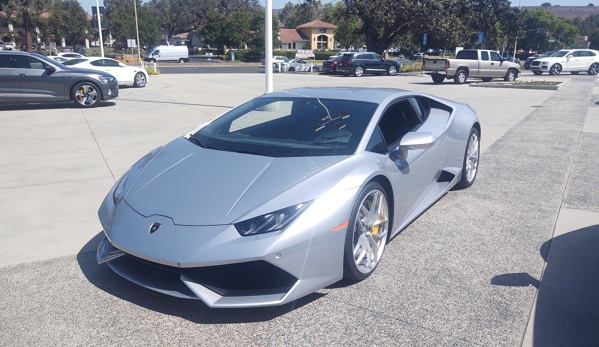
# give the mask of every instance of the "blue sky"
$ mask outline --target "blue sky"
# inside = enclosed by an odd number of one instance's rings
[[[539,6],[545,2],[549,2],[553,5],[570,6],[586,6],[591,2],[597,6],[599,6],[599,0],[521,0],[522,6]],[[274,9],[283,8],[287,2],[291,2],[295,4],[301,2],[298,0],[272,0],[272,4]],[[96,5],[95,0],[78,0],[86,12],[91,13],[91,7]],[[518,6],[520,0],[512,0],[512,6]],[[321,0],[322,3],[335,2],[339,0]],[[103,6],[103,0],[98,0],[100,6]],[[263,6],[265,4],[265,0],[259,0]]]

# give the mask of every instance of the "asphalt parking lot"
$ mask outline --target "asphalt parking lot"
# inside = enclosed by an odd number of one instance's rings
[[[599,346],[599,275],[599,156],[599,83],[594,75],[535,76],[524,73],[521,80],[554,80],[566,82],[559,91],[483,88],[447,83],[435,86],[429,77],[416,74],[391,77],[370,76],[358,78],[295,73],[274,75],[274,90],[303,86],[364,86],[391,87],[420,91],[472,105],[482,121],[481,163],[477,182],[469,189],[450,192],[390,242],[378,270],[365,281],[355,284],[341,282],[288,305],[273,308],[220,310],[207,308],[202,302],[177,299],[149,291],[127,281],[95,262],[95,250],[102,234],[96,211],[107,192],[128,167],[150,150],[188,132],[213,117],[264,92],[264,74],[175,74],[151,76],[146,89],[122,88],[119,97],[94,109],[81,110],[70,104],[48,105],[0,106],[0,344],[4,346],[63,345],[304,346]]]

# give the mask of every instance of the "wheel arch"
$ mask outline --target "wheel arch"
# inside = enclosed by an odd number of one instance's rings
[[[379,175],[373,177],[369,180],[364,183],[364,186],[371,182],[375,182],[381,185],[385,191],[387,195],[387,199],[389,206],[389,213],[390,217],[389,228],[389,235],[391,235],[393,226],[394,216],[394,207],[395,203],[394,198],[394,193],[392,185],[388,177],[379,174]]]

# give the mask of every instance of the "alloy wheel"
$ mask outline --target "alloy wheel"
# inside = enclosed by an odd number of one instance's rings
[[[479,138],[477,132],[472,132],[468,142],[468,145],[466,153],[466,163],[465,167],[466,171],[466,178],[469,183],[472,183],[476,175],[478,167],[479,157]]]
[[[387,201],[385,195],[382,191],[375,189],[366,194],[364,198],[361,202],[355,219],[355,223],[353,227],[352,243],[354,263],[358,271],[364,274],[369,274],[376,268],[382,256],[386,244],[389,221]]]

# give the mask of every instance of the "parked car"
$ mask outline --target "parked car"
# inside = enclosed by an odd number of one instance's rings
[[[103,100],[108,100],[117,97],[119,92],[117,81],[113,76],[105,72],[71,68],[63,65],[58,62],[40,54],[14,51],[0,51],[0,103],[29,103],[75,101],[79,107],[95,107]]]
[[[284,56],[273,56],[272,62],[273,60],[273,65],[274,67],[274,63],[284,62],[288,62],[289,60],[290,59]],[[261,59],[261,61],[262,65],[265,65],[265,59]]]
[[[68,47],[62,46],[61,48],[60,46],[59,52],[63,53],[70,52],[71,52],[70,48]]]
[[[187,46],[170,46],[161,45],[152,48],[143,60],[149,62],[163,62],[172,61],[182,63],[189,62],[189,51]]]
[[[336,74],[337,72],[337,68],[339,61],[341,58],[342,54],[338,54],[329,58],[328,60],[324,61],[321,70],[321,72],[331,74]]]
[[[378,268],[388,242],[455,186],[466,188],[474,184],[478,169],[481,127],[477,115],[469,106],[417,92],[384,88],[334,87],[330,88],[298,88],[263,95],[225,113],[189,133],[151,151],[131,167],[108,192],[98,211],[104,235],[97,249],[97,263],[108,265],[115,273],[143,287],[174,297],[202,300],[209,307],[231,308],[284,305],[345,278],[354,282],[366,279]]]
[[[586,72],[590,75],[596,75],[599,71],[599,52],[595,50],[581,49],[573,49],[569,50],[561,50],[548,57],[539,58],[531,62],[530,70],[536,75],[540,75],[544,72],[547,72],[551,75],[557,75],[563,72],[569,72],[572,74],[577,74],[581,72]]]
[[[555,53],[555,51],[547,51],[547,52],[540,54],[534,54],[534,55],[527,58],[523,65],[524,68],[526,69],[530,69],[531,62],[536,59],[544,57],[548,57]]]
[[[84,58],[85,56],[85,55],[77,53],[72,52],[69,52],[65,53],[58,53],[58,56],[71,59],[74,58]]]
[[[13,46],[11,42],[4,42],[3,46],[3,50],[13,50]]]
[[[49,56],[49,58],[57,61],[61,63],[63,63],[71,59],[69,58],[68,58],[60,56]]]
[[[319,66],[315,64],[311,63],[309,63],[301,59],[291,59],[293,60],[289,60],[288,65],[287,71],[293,72],[296,71],[317,71],[319,70]]]
[[[357,53],[344,54],[340,60],[337,67],[337,71],[347,76],[352,75],[359,77],[365,74],[387,74],[394,77],[399,69],[399,65],[396,61],[388,60],[377,54],[372,52],[359,52]]]
[[[114,59],[98,57],[85,57],[83,58],[73,58],[63,63],[64,65],[106,72],[116,77],[119,85],[132,85],[135,87],[145,87],[149,78],[144,68],[129,66]]]
[[[506,81],[515,81],[520,73],[520,65],[503,59],[499,53],[495,51],[472,49],[466,49],[458,52],[455,59],[425,59],[423,62],[423,71],[427,74],[431,75],[433,82],[437,84],[442,83],[446,79],[453,79],[455,83],[462,84],[466,82],[468,78],[479,78],[486,82],[490,81],[494,78],[502,78]]]

